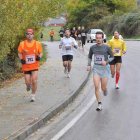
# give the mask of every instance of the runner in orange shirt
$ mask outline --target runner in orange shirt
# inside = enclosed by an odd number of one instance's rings
[[[54,32],[52,28],[50,32],[49,31],[51,41],[53,42],[53,37],[55,32]]]
[[[20,43],[19,47],[18,48],[18,55],[22,64],[22,71],[24,72],[25,82],[27,86],[27,91],[31,91],[30,90],[32,86],[31,101],[31,102],[35,101],[35,93],[37,89],[37,80],[38,76],[39,62],[43,54],[42,53],[42,48],[41,44],[37,41],[36,41],[32,38],[34,38],[34,31],[31,29],[27,29],[26,32],[26,39],[28,39]]]

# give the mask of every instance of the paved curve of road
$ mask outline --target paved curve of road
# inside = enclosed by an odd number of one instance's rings
[[[97,104],[96,100],[93,104],[81,118],[62,136],[58,139],[61,140],[136,140],[140,139],[140,113],[139,109],[140,105],[140,53],[140,42],[130,41],[126,41],[127,48],[127,52],[126,55],[123,55],[123,62],[121,70],[121,75],[119,83],[120,87],[119,91],[115,89],[115,78],[109,78],[108,89],[109,93],[107,97],[102,96],[103,110],[99,112],[96,111]],[[53,135],[48,136],[42,140],[51,140],[54,136],[60,132],[60,130],[66,126],[68,122],[70,122],[77,114],[72,113],[74,114],[71,113],[72,118],[68,120],[65,120],[65,124],[62,126],[57,125],[55,126],[56,130],[53,130]],[[85,47],[86,51],[89,51],[90,46],[94,44],[88,43]],[[90,102],[91,98],[88,98],[88,100],[85,105],[85,106]],[[94,96],[94,91],[92,94],[91,92],[91,97]],[[81,111],[82,109],[84,107],[81,107]]]

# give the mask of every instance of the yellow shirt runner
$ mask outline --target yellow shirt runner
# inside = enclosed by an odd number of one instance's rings
[[[114,56],[122,56],[124,50],[126,53],[126,45],[124,41],[120,39],[111,39],[111,40],[107,42],[107,45],[111,47],[112,52],[114,52]]]

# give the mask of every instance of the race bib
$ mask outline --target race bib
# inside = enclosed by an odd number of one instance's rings
[[[79,34],[78,37],[81,37],[81,34]]]
[[[60,32],[60,34],[63,34],[63,32]]]
[[[119,48],[114,48],[114,51],[116,55],[120,55],[121,51],[121,49]]]
[[[82,36],[85,36],[85,33],[82,33]]]
[[[104,55],[94,55],[94,64],[101,64],[102,61],[104,61]]]
[[[65,46],[66,51],[71,50],[71,46]]]
[[[35,58],[35,54],[31,55],[27,55],[25,56],[26,58],[26,64],[31,64],[36,62]]]
[[[50,35],[53,36],[53,34]]]

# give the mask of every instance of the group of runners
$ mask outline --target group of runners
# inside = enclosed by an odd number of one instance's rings
[[[76,31],[76,29],[74,26],[73,28],[70,32],[70,36],[76,40],[78,41],[78,47],[80,48],[82,44],[82,49],[84,52],[84,46],[86,42],[86,38],[87,32],[84,27],[85,26],[80,27],[80,25]],[[61,30],[59,32],[61,39],[63,38],[64,32],[63,28],[61,28]]]
[[[126,54],[126,47],[125,42],[121,39],[119,39],[119,33],[120,32],[116,31],[113,33],[114,37],[114,38],[109,41],[105,45],[103,42],[104,38],[104,34],[101,32],[97,32],[96,35],[96,44],[91,46],[89,51],[87,69],[88,72],[91,68],[92,57],[94,54],[94,64],[92,69],[94,85],[95,85],[95,94],[98,102],[98,106],[96,110],[98,111],[102,110],[102,106],[100,88],[100,80],[101,82],[101,88],[105,97],[108,94],[107,85],[108,78],[110,74],[110,69],[111,71],[111,77],[114,78],[116,74],[116,79],[115,88],[119,90],[119,86],[118,84],[120,76],[120,71],[122,60],[122,54]],[[27,85],[27,91],[30,91],[32,88],[31,97],[31,102],[35,101],[35,94],[37,87],[37,80],[38,76],[39,62],[43,54],[42,53],[42,48],[41,44],[37,41],[34,40],[34,31],[31,29],[27,29],[26,32],[26,40],[20,43],[20,44],[18,48],[18,55],[20,59],[22,66],[22,71],[24,72],[26,87]],[[71,32],[69,28],[65,29],[65,37],[62,37],[60,41],[59,48],[62,49],[62,57],[64,69],[64,73],[67,74],[67,77],[70,78],[71,65],[73,58],[74,52],[74,48],[78,49],[78,45],[75,39],[78,37],[78,44],[80,40],[81,42],[80,38],[84,37],[85,40],[86,35],[86,31],[85,31],[83,26],[81,31],[79,26],[77,32],[74,27],[72,31]],[[86,42],[84,41],[83,40],[82,45]],[[80,34],[82,36],[77,36]]]

